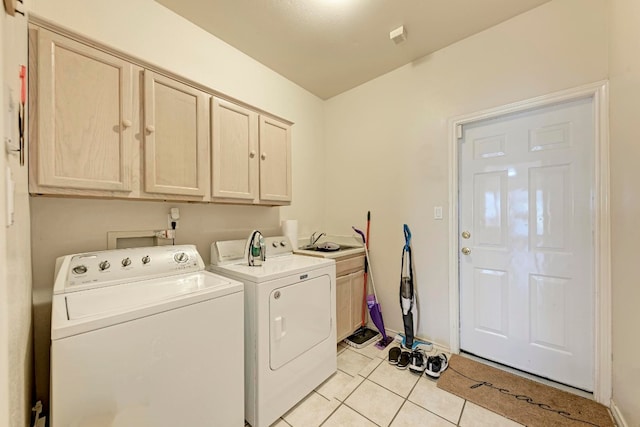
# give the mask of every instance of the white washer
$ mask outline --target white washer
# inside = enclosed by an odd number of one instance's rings
[[[243,282],[245,287],[245,418],[252,427],[264,427],[270,425],[337,370],[335,307],[335,260],[293,254],[287,237],[266,238],[266,259],[261,266],[248,266],[244,240],[214,242],[211,247],[212,271]]]
[[[52,305],[51,358],[51,427],[113,427],[244,426],[243,389],[243,284],[204,270],[204,264],[194,245],[183,245],[115,250],[70,255],[58,258]]]

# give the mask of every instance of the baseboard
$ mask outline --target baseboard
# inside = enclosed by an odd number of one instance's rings
[[[626,422],[622,414],[618,408],[613,400],[611,400],[610,405],[610,409],[616,423],[618,427],[630,427]]]
[[[451,353],[450,347],[437,342],[433,340],[422,336],[416,335],[415,339],[423,341],[432,343],[435,350],[439,352]],[[402,331],[397,331],[389,328],[385,328],[387,336],[394,337],[398,334],[404,334],[404,330]],[[367,326],[375,330],[377,330],[376,326],[372,324],[368,324]]]

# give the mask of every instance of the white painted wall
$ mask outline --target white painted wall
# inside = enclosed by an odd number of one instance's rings
[[[182,212],[176,243],[195,243],[207,263],[209,259],[209,245],[213,240],[245,238],[253,226],[268,234],[280,233],[281,219],[298,218],[301,234],[322,228],[324,181],[319,177],[325,166],[323,101],[152,0],[87,1],[83,0],[32,0],[31,13],[59,25],[220,91],[231,96],[292,121],[293,201],[290,207],[275,208],[202,204],[65,199],[40,197],[31,199],[34,290],[36,396],[46,398],[48,393],[50,304],[55,258],[69,253],[106,249],[106,231],[143,230],[166,228],[168,208],[176,205]]]
[[[640,3],[636,0],[612,0],[610,15],[610,105],[611,158],[612,272],[613,316],[613,400],[625,419],[628,426],[640,426],[640,363],[638,359],[640,344],[638,337],[640,289],[638,285],[637,248],[640,237],[638,222],[640,215],[640,196],[637,185],[640,180],[640,171],[638,164],[640,157],[640,129],[637,124],[640,111]]]
[[[0,62],[2,89],[2,116],[0,123],[2,146],[0,153],[0,326],[0,426],[23,427],[28,425],[31,413],[32,369],[31,271],[30,259],[29,204],[26,188],[27,182],[27,166],[20,166],[17,155],[7,155],[4,146],[5,129],[9,129],[8,120],[14,121],[14,138],[17,138],[17,116],[10,119],[5,116],[8,87],[12,89],[14,98],[18,103],[20,91],[19,65],[26,64],[27,55],[26,20],[19,15],[11,18],[2,11],[0,19],[0,34],[2,34],[2,58]],[[11,173],[16,184],[15,207],[15,224],[6,228],[6,194],[5,177],[7,165],[11,169]]]
[[[329,232],[346,233],[351,225],[363,225],[367,209],[372,211],[371,248],[372,266],[386,326],[394,330],[403,330],[398,300],[401,253],[403,242],[402,224],[408,223],[413,233],[413,248],[420,314],[418,335],[445,346],[449,343],[448,257],[449,250],[448,219],[433,220],[433,206],[442,206],[446,216],[448,209],[448,118],[604,79],[607,75],[607,9],[605,0],[555,0],[328,100],[325,107],[327,156],[332,167],[327,179],[326,222]],[[346,179],[343,171],[354,169],[356,174]]]
[[[279,208],[179,204],[183,217],[178,234],[178,243],[195,242],[207,261],[209,241],[243,236],[249,223],[274,232],[283,218],[299,218],[302,235],[318,229],[338,234],[351,234],[350,225],[364,226],[366,211],[372,210],[371,255],[386,324],[391,329],[401,329],[397,298],[403,222],[412,226],[421,314],[419,334],[447,346],[448,342],[448,220],[433,221],[433,206],[442,206],[447,213],[447,120],[451,117],[607,78],[608,59],[611,63],[612,128],[614,339],[614,398],[631,425],[638,425],[637,385],[640,380],[634,357],[639,351],[631,328],[639,322],[633,302],[639,300],[632,267],[640,201],[632,187],[638,180],[635,164],[638,134],[631,126],[636,115],[640,73],[638,64],[639,16],[637,0],[556,0],[324,102],[150,0],[116,0],[109,2],[70,0],[32,0],[35,14],[296,122],[293,131],[293,167],[294,201],[291,207]],[[163,227],[169,203],[36,198],[31,200],[35,300],[37,395],[45,395],[48,385],[48,304],[55,257],[72,252],[105,248],[107,231]],[[0,229],[0,374],[6,373],[9,361],[6,322],[5,244],[8,240]],[[609,1],[613,4],[611,19],[611,56],[607,53]],[[0,417],[17,404],[0,398]],[[0,377],[0,395],[8,387]],[[0,209],[5,199],[0,185]]]

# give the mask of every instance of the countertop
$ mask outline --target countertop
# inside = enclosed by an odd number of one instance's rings
[[[329,236],[324,236],[316,243],[319,244],[329,242],[337,243],[338,245],[355,246],[354,248],[327,252],[321,251],[297,249],[293,251],[296,254],[334,259],[349,256],[364,254],[364,247],[351,236],[327,235]],[[300,239],[298,243],[299,248],[309,243],[309,239]]]

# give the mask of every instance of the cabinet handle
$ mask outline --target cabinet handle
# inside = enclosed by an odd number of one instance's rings
[[[263,152],[261,155],[261,159],[264,160],[266,160],[267,156],[266,153]]]
[[[150,133],[156,132],[155,131],[155,127],[152,125],[147,125],[146,127],[146,131]]]
[[[122,124],[124,128],[128,128],[132,126],[132,122],[130,120],[126,119],[125,118],[122,122]]]
[[[256,152],[252,150],[251,152],[250,150],[249,156],[250,158],[254,158],[256,154]]]

